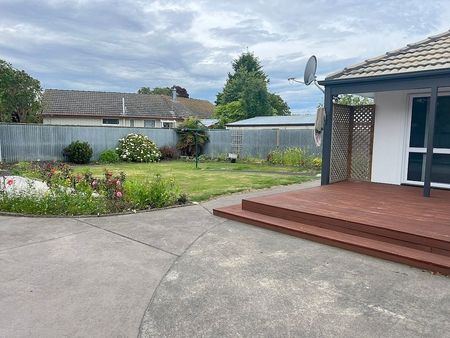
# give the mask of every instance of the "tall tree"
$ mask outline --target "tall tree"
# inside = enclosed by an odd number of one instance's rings
[[[0,60],[0,121],[5,122],[17,122],[21,123],[32,122],[40,122],[42,105],[42,89],[39,81],[32,77],[24,71],[16,69],[8,62]]]
[[[273,115],[284,116],[292,115],[291,114],[290,109],[288,105],[278,94],[270,93],[269,94],[269,101],[271,106],[273,110]]]
[[[269,92],[267,86],[269,79],[263,70],[259,60],[253,53],[246,52],[233,61],[232,66],[234,72],[228,74],[228,78],[222,91],[217,94],[216,103],[218,107],[215,112],[215,117],[219,118],[221,124],[237,121],[238,117],[247,118],[256,116],[273,115],[290,115],[290,111],[288,106],[280,96]],[[239,113],[231,114],[230,112],[231,107],[240,107]],[[239,102],[239,104],[230,105],[228,105],[234,102]],[[223,110],[220,106],[226,106]]]
[[[178,97],[190,98],[189,97],[189,95],[186,89],[180,86],[176,85],[171,88],[169,87],[156,87],[152,89],[149,87],[142,87],[138,90],[137,94],[148,94],[161,95],[172,96],[172,88],[175,88],[177,96]]]

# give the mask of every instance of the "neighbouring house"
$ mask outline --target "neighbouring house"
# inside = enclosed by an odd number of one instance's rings
[[[226,124],[226,129],[253,129],[251,130],[260,129],[314,129],[314,127],[316,116],[315,114],[297,114],[299,115],[281,116],[259,116],[234,122]]]
[[[75,125],[137,127],[160,128],[174,128],[187,117],[194,116],[200,119],[211,117],[215,106],[208,101],[159,95],[126,93],[67,90],[47,89],[44,93],[43,123],[57,125]]]
[[[374,182],[400,185],[404,184],[424,186],[424,196],[430,196],[430,186],[450,189],[450,31],[445,33],[365,61],[328,76],[319,83],[325,86],[325,107],[327,115],[324,131],[322,185],[353,178]],[[333,105],[333,98],[340,94],[356,94],[374,97],[374,106],[353,107]],[[352,177],[352,173],[364,172],[364,176]]]

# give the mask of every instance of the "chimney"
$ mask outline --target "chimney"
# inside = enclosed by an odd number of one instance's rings
[[[126,110],[125,105],[125,99],[123,96],[122,101],[122,115],[125,115]]]
[[[173,86],[172,89],[172,101],[175,102],[177,101],[177,95],[175,86]]]

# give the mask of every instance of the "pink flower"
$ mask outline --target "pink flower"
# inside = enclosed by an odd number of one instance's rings
[[[13,180],[15,179],[8,179],[6,183],[8,183],[6,184],[10,186],[13,185],[15,181]]]
[[[121,185],[121,181],[119,180],[116,181],[116,186],[120,187]]]
[[[97,187],[98,183],[96,180],[93,180],[91,183],[91,185],[93,188]]]
[[[122,198],[123,195],[122,192],[118,191],[115,193],[115,196],[118,198]]]

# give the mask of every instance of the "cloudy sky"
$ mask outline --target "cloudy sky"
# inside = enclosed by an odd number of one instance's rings
[[[334,0],[224,1],[155,1],[123,0],[119,1],[71,0],[0,0],[0,58],[9,62],[40,80],[44,88],[134,92],[142,86],[169,86],[176,84],[185,87],[192,97],[214,101],[216,93],[222,88],[233,59],[248,49],[257,55],[270,79],[270,89],[283,97],[295,113],[311,112],[323,98],[317,88],[288,83],[287,78],[293,76],[301,77],[306,60],[313,54],[319,58],[318,78],[352,64],[450,29],[450,1],[415,0],[393,1]]]

